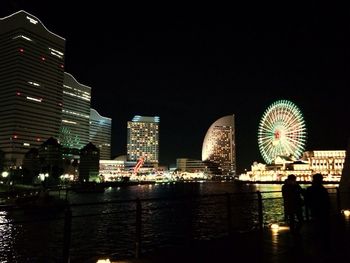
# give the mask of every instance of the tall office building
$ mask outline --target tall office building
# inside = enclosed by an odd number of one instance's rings
[[[89,141],[89,130],[90,108],[91,92],[91,88],[85,85],[81,84],[70,74],[65,72],[64,74],[63,93],[62,122],[60,131],[59,140],[62,146],[69,148],[82,149]]]
[[[127,155],[129,161],[136,161],[143,157],[144,163],[152,163],[159,164],[159,117],[150,117],[140,116],[136,115],[132,120],[127,123]]]
[[[24,11],[20,11],[0,19],[0,136],[0,148],[5,154],[6,166],[21,165],[25,153],[32,147],[37,147],[51,137],[58,138],[62,113],[62,105],[65,39],[49,31],[38,18]]]
[[[202,152],[202,161],[211,162],[217,165],[222,175],[236,175],[236,165],[235,142],[235,132],[234,115],[229,115],[219,119],[213,123],[210,127],[207,132],[203,143]]]
[[[111,118],[104,117],[99,114],[96,110],[92,109],[90,111],[90,119],[89,138],[90,142],[98,148],[100,152],[100,159],[103,160],[110,160],[111,158],[111,132],[112,122]]]

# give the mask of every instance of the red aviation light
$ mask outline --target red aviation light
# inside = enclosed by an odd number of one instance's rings
[[[59,66],[62,68],[64,68],[64,65],[62,64]]]
[[[38,141],[40,141],[40,138],[35,139]]]
[[[19,137],[17,135],[13,135],[13,138],[16,139]]]
[[[20,92],[16,92],[16,95],[19,96],[22,94]]]
[[[21,48],[18,50],[22,53],[25,51],[23,50],[25,49]]]
[[[41,60],[44,61],[47,59],[45,57],[41,57]]]

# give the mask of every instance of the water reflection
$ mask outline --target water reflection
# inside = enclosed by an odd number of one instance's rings
[[[10,221],[7,217],[7,212],[5,211],[0,211],[0,256],[0,260],[2,263],[4,259],[13,257],[11,255],[13,251],[13,244],[12,240],[13,230],[13,226],[6,223],[10,223]]]
[[[232,229],[248,230],[258,226],[257,191],[271,191],[263,195],[264,224],[283,221],[283,211],[281,195],[281,185],[262,185],[207,182],[209,183],[194,183],[143,185],[126,187],[110,188],[104,193],[90,194],[69,193],[68,199],[72,203],[81,203],[100,202],[114,200],[123,200],[155,198],[164,198],[231,193],[240,193],[231,197],[232,221]],[[190,200],[185,199],[175,200],[165,200],[158,202],[142,202],[143,247],[144,251],[171,244],[183,244],[189,236],[195,239],[206,239],[226,235],[229,227],[227,222],[228,214],[226,196],[210,196],[205,198]],[[122,203],[77,207],[73,207],[73,215],[82,217],[75,217],[72,221],[72,231],[71,252],[72,260],[83,262],[87,258],[98,255],[112,255],[129,256],[133,254],[135,235],[135,203]],[[39,221],[35,223],[19,225],[0,225],[0,262],[12,257],[21,260],[37,261],[41,258],[47,258],[57,262],[62,253],[63,231],[63,220],[54,221]],[[9,218],[16,219],[36,219],[31,215],[7,215],[3,212],[0,216],[1,222],[9,222]],[[95,214],[86,218],[85,214]],[[278,243],[278,235],[273,242]]]

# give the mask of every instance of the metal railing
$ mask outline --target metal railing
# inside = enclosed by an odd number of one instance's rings
[[[120,215],[123,213],[134,214],[134,220],[132,215],[124,218],[125,223],[120,222],[120,226],[130,227],[130,220],[134,227],[130,231],[134,236],[133,240],[134,246],[134,257],[139,258],[142,254],[143,249],[149,241],[146,237],[145,232],[152,233],[157,238],[161,238],[161,231],[157,231],[157,224],[167,224],[168,222],[157,221],[156,216],[159,216],[161,220],[165,218],[174,224],[184,232],[183,245],[199,236],[198,232],[209,238],[231,234],[238,230],[244,229],[244,224],[250,225],[250,229],[263,230],[265,226],[269,223],[268,213],[274,213],[274,210],[268,206],[276,204],[277,199],[279,203],[277,207],[279,213],[283,213],[283,203],[281,191],[275,191],[263,192],[257,191],[248,193],[233,193],[202,195],[196,195],[168,198],[155,198],[96,202],[73,204],[69,204],[65,207],[64,214],[53,218],[37,218],[25,220],[16,220],[5,222],[0,222],[0,229],[2,225],[19,225],[56,220],[63,221],[62,262],[70,262],[72,246],[72,232],[74,229],[74,222],[83,219],[94,217]],[[341,211],[340,193],[338,188],[330,189],[330,195],[332,200],[333,212],[337,213]],[[0,211],[20,211],[22,208],[11,206],[0,206]],[[160,214],[170,210],[177,212],[164,217]],[[101,209],[94,209],[90,207],[104,207]],[[211,207],[217,208],[210,212]],[[250,216],[248,223],[245,221]],[[90,224],[96,221],[90,220]],[[113,223],[119,225],[119,221]],[[250,207],[243,207],[248,204]],[[172,218],[172,216],[177,216],[177,218]],[[88,209],[89,213],[85,213]],[[213,230],[209,229],[212,226]]]

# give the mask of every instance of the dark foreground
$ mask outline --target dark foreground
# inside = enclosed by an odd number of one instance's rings
[[[170,263],[181,262],[201,263],[212,262],[281,262],[348,262],[350,253],[350,221],[342,215],[333,217],[330,237],[326,239],[322,238],[321,233],[315,233],[313,224],[310,222],[305,223],[298,235],[292,235],[287,229],[276,232],[266,229],[262,231],[255,231],[243,233],[236,233],[230,236],[220,239],[209,241],[204,241],[194,242],[180,249],[163,249],[149,255],[144,255],[138,259],[130,259],[126,260],[110,258],[111,262],[146,263],[157,263],[166,262]]]

